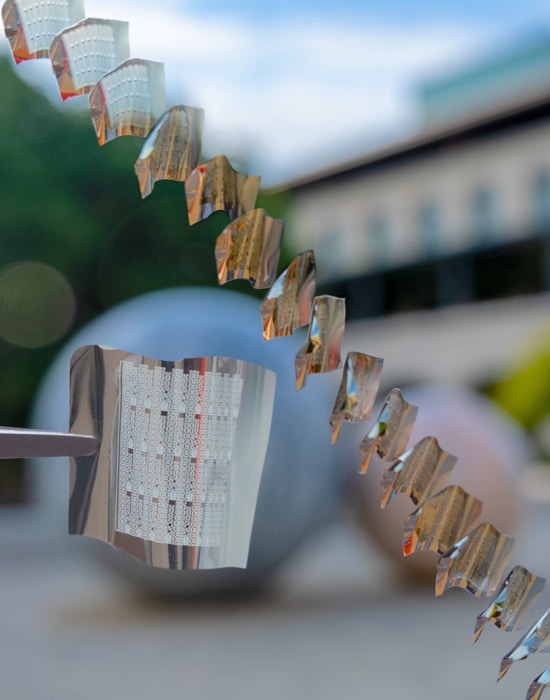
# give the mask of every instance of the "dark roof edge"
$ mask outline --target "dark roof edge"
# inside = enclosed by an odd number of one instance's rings
[[[395,159],[428,149],[454,139],[467,137],[492,126],[505,126],[527,120],[546,108],[550,110],[550,92],[544,91],[514,104],[507,105],[467,120],[447,125],[443,128],[422,131],[412,138],[403,140],[360,156],[280,183],[270,188],[270,192],[294,191],[353,175],[365,168],[383,164]]]

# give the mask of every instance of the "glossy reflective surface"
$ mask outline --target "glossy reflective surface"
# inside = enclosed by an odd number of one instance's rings
[[[378,391],[383,365],[382,359],[357,352],[349,352],[344,365],[342,380],[337,395],[330,419],[332,429],[331,443],[337,442],[343,420],[352,423],[362,422],[370,419]]]
[[[81,456],[94,454],[98,448],[98,441],[96,437],[89,435],[81,435],[70,433],[63,433],[30,429],[0,427],[0,459],[26,459],[38,457]]]
[[[438,562],[436,582],[436,595],[440,595],[451,587],[460,587],[476,597],[494,595],[510,558],[514,539],[500,532],[491,523],[483,523],[469,533],[451,548]]]
[[[420,551],[431,550],[443,555],[471,529],[479,523],[482,510],[482,502],[466,492],[459,486],[453,485],[444,489],[427,500],[420,506],[405,520],[403,544],[403,552],[405,556]]]
[[[192,170],[198,165],[201,153],[204,116],[204,110],[182,105],[173,107],[163,114],[148,136],[135,163],[135,171],[138,181],[142,198],[148,196],[152,191],[156,182],[160,180],[170,180],[184,182]]]
[[[270,429],[275,385],[274,373],[251,363],[222,357],[196,358],[166,362],[117,350],[88,345],[75,353],[71,365],[71,432],[95,435],[101,444],[93,456],[72,458],[69,515],[69,532],[99,538],[147,563],[166,568],[190,568],[245,567],[259,483]]]
[[[50,45],[56,34],[68,26],[83,19],[85,15],[84,6],[84,0],[6,0],[2,7],[2,17],[6,36],[9,41],[13,56],[16,63],[31,59],[48,57]]]
[[[55,454],[68,449],[73,453],[70,515],[72,532],[103,538],[142,560],[169,568],[205,568],[245,565],[259,476],[270,421],[273,387],[265,371],[234,359],[205,357],[169,362],[94,346],[78,352],[72,364],[71,436],[28,433],[29,446],[45,440]],[[149,137],[135,167],[143,196],[150,193],[158,178],[185,180],[191,224],[220,209],[237,221],[224,234],[216,251],[220,282],[240,277],[250,279],[257,287],[269,287],[275,277],[279,246],[267,245],[265,212],[261,235],[256,232],[258,212],[251,212],[260,178],[238,174],[220,157],[199,168],[200,140],[189,138],[186,108],[165,113],[163,64],[127,58],[127,24],[88,19],[57,42],[52,58],[63,98],[90,91],[90,108],[100,144],[125,134]],[[443,590],[456,584],[477,596],[492,590],[509,555],[511,540],[486,523],[455,544],[440,560],[437,585]],[[5,27],[17,61],[48,55],[50,40],[60,29],[83,17],[82,2],[58,0],[7,0],[3,8]],[[410,548],[445,550],[461,521],[467,529],[479,516],[477,502],[455,489],[434,497],[415,512],[409,535]],[[314,302],[307,344],[296,356],[296,383],[300,389],[309,373],[329,371],[340,365],[340,343],[345,317],[343,300],[320,296]],[[427,459],[428,443],[421,442],[385,474],[386,495],[404,491],[417,503],[438,487],[454,458],[441,451],[433,460]],[[390,397],[377,423],[362,444],[362,471],[366,471],[373,452],[387,460],[395,459],[404,451],[417,408]],[[364,420],[374,401],[377,365],[361,367],[362,358],[355,364],[349,360],[331,418],[334,442],[343,420]],[[498,596],[488,619],[495,621],[510,602],[511,579]],[[302,299],[297,302],[300,313],[269,331],[267,337],[289,334],[301,316]],[[530,645],[529,652],[546,650],[545,642]]]
[[[185,186],[187,202],[189,223],[193,225],[206,218],[216,211],[223,211],[233,220],[253,209],[259,190],[261,177],[238,173],[230,164],[226,156],[219,155],[195,168],[188,176]]]
[[[264,340],[291,335],[296,329],[309,323],[316,285],[316,269],[313,251],[309,250],[296,256],[291,263],[277,279],[268,293],[261,306],[261,311]]]
[[[550,686],[550,668],[548,668],[536,678],[534,680],[530,685],[526,696],[526,700],[540,700],[544,689]]]
[[[376,453],[381,458],[387,461],[393,461],[404,453],[418,412],[418,407],[405,401],[399,389],[393,389],[387,397],[375,424],[362,441],[360,447],[360,473],[366,473],[373,455]]]
[[[450,454],[441,448],[436,438],[429,436],[420,441],[412,448],[399,457],[398,461],[383,474],[381,485],[382,491],[381,506],[385,507],[397,493],[406,493],[416,505],[433,493],[442,488],[457,460],[456,456]]]
[[[345,299],[326,295],[315,297],[313,305],[306,343],[298,352],[295,359],[296,387],[299,391],[304,386],[308,375],[333,371],[341,366],[341,344],[345,326]]]
[[[501,662],[498,680],[501,680],[508,671],[514,662],[522,660],[533,654],[550,651],[550,610],[547,610],[519,641],[503,658]]]
[[[255,209],[238,218],[228,225],[217,238],[215,246],[215,256],[219,283],[224,284],[236,279],[247,279],[255,288],[262,289],[270,288],[276,278],[284,225],[283,220],[271,217],[262,209]]]
[[[89,94],[89,106],[97,137],[100,145],[120,136],[130,135],[146,137],[165,111],[165,95],[164,64],[140,59],[129,59],[102,77]]]
[[[129,38],[129,26],[127,22],[92,18],[88,18],[63,30],[53,39],[50,49],[50,58],[61,96],[64,100],[73,96],[89,93],[97,82],[107,73],[130,57]]]
[[[515,566],[506,578],[499,592],[494,600],[477,618],[473,639],[474,644],[478,639],[486,623],[490,622],[499,629],[509,632],[520,628],[531,605],[543,591],[545,580],[535,575],[522,566]]]

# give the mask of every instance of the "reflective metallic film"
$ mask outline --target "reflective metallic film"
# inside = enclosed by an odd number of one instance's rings
[[[224,284],[236,279],[247,279],[255,288],[262,289],[269,288],[275,282],[280,254],[284,223],[282,219],[276,219],[267,215],[263,209],[254,209],[231,222],[218,236],[215,246],[215,256],[219,283]]]
[[[204,118],[204,110],[182,105],[173,107],[163,114],[146,139],[135,164],[135,170],[142,197],[147,197],[152,191],[156,182],[160,180],[170,180],[184,182],[190,173],[198,164],[200,159],[202,143],[202,133]]]
[[[520,628],[531,605],[543,591],[545,580],[532,573],[522,566],[515,566],[505,580],[493,602],[481,613],[477,617],[473,638],[474,643],[478,640],[487,622],[490,622],[499,629],[509,632]]]
[[[185,187],[186,193],[189,223],[193,225],[205,219],[216,211],[224,211],[231,221],[253,209],[259,191],[260,177],[240,173],[233,169],[225,155],[219,155],[196,167],[187,177]]]
[[[299,391],[304,386],[308,375],[333,371],[341,366],[341,345],[345,324],[345,299],[327,295],[315,297],[312,310],[306,343],[298,352],[295,359],[296,387]]]
[[[105,74],[130,57],[129,40],[129,26],[127,22],[90,18],[86,19],[61,31],[53,40],[50,49],[50,57],[62,100],[78,95],[87,94]]]
[[[334,406],[331,413],[330,422],[332,429],[331,443],[335,443],[338,438],[343,421],[354,423],[366,421],[371,417],[379,386],[383,364],[382,359],[357,352],[349,352],[344,363],[343,375]]]
[[[500,532],[491,523],[483,523],[470,532],[452,547],[438,562],[435,595],[440,595],[453,586],[462,588],[476,597],[489,596],[495,593],[510,558],[514,539]]]
[[[405,401],[399,389],[393,389],[387,397],[375,424],[362,441],[360,447],[360,473],[366,473],[373,455],[376,453],[381,458],[387,461],[392,461],[398,458],[405,451],[418,411],[418,407]]]
[[[550,610],[549,608],[519,641],[503,658],[501,662],[498,680],[502,679],[508,671],[514,662],[526,659],[529,655],[550,651]]]
[[[85,15],[84,6],[84,0],[6,0],[2,7],[2,17],[6,36],[9,41],[13,56],[16,63],[31,59],[48,58],[51,43],[56,34],[68,26],[83,19]]]
[[[99,538],[147,563],[166,568],[190,568],[245,567],[259,483],[270,429],[275,381],[273,373],[249,362],[219,357],[194,358],[168,362],[97,346],[86,346],[75,353],[71,365],[71,432],[95,435],[100,442],[96,455],[72,458],[69,515],[69,532]]]
[[[441,448],[436,438],[429,436],[424,438],[409,450],[399,457],[398,461],[383,474],[381,485],[382,490],[381,507],[385,507],[397,493],[406,493],[416,505],[431,494],[442,488],[457,460],[456,456],[452,455]]]
[[[316,285],[316,269],[313,251],[309,250],[296,256],[291,263],[277,279],[267,294],[261,306],[261,311],[264,340],[291,335],[296,329],[309,323]]]
[[[106,142],[121,136],[130,135],[146,137],[165,111],[165,90],[164,67],[162,63],[138,59],[128,59],[102,77],[89,94],[89,106],[99,144],[103,146]]]
[[[403,554],[406,556],[419,551],[431,550],[443,555],[471,529],[480,523],[482,508],[482,502],[466,492],[459,486],[453,485],[447,487],[424,502],[405,520],[403,544]]]
[[[548,668],[536,678],[534,680],[530,685],[526,696],[526,700],[540,700],[544,689],[550,686],[550,668]]]

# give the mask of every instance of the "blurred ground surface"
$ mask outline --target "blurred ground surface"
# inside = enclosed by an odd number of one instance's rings
[[[495,683],[501,657],[515,644],[521,634],[504,634],[489,625],[475,646],[470,643],[476,615],[488,604],[457,590],[435,599],[433,585],[413,586],[348,523],[341,523],[320,534],[276,575],[269,593],[251,600],[169,603],[143,599],[98,556],[106,545],[63,535],[66,505],[52,498],[48,513],[32,507],[0,508],[0,700],[144,700],[173,697],[195,700],[349,700],[357,698],[475,700],[522,700],[532,679],[550,663],[545,654],[514,665],[500,685]],[[519,340],[536,331],[547,308],[548,298],[542,304],[519,299],[516,310],[496,304],[480,306],[468,333],[463,323],[466,310],[458,307],[445,317],[438,312],[426,317],[397,316],[383,333],[377,321],[350,327],[349,349],[360,347],[386,358],[384,374],[394,380],[422,379],[426,375],[472,381],[506,365],[521,348]],[[542,480],[531,473],[526,481],[530,503],[510,566],[519,562],[540,575],[549,576],[550,493],[548,471]],[[549,605],[550,592],[537,602],[528,619],[531,624]],[[423,333],[410,331],[423,321]],[[472,359],[472,337],[479,353]]]
[[[247,601],[170,604],[139,599],[123,580],[104,568],[84,538],[49,539],[41,527],[40,515],[32,510],[0,510],[0,699],[7,700],[95,700],[99,698],[129,700],[169,697],[215,700],[223,698],[250,700],[365,698],[422,698],[523,700],[529,682],[550,663],[546,654],[515,664],[500,685],[495,683],[500,658],[520,637],[487,627],[477,645],[470,644],[475,618],[487,603],[455,590],[436,600],[430,586],[412,586],[349,525],[341,524],[322,534],[278,575],[269,594]],[[512,563],[522,563],[539,574],[550,575],[547,541],[550,530],[550,505],[544,498],[528,507]],[[530,612],[529,623],[549,605],[545,595]],[[540,492],[535,481],[528,487]]]

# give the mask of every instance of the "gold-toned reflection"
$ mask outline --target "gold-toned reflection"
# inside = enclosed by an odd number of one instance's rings
[[[204,110],[182,105],[177,105],[168,110],[154,127],[144,143],[135,165],[135,170],[142,198],[151,194],[156,182],[160,180],[170,180],[184,182],[190,173],[199,163],[202,145],[202,134],[204,118]]]
[[[140,59],[128,59],[102,77],[89,94],[90,110],[99,144],[103,146],[106,142],[121,136],[130,135],[146,137],[166,110],[164,68],[162,63]]]
[[[487,622],[491,622],[498,629],[509,632],[520,628],[531,605],[543,591],[545,580],[529,571],[524,567],[519,565],[514,567],[505,580],[498,594],[491,604],[481,613],[477,617],[473,638],[474,643],[478,640]]]
[[[494,594],[503,575],[511,554],[514,538],[501,533],[491,523],[482,523],[455,544],[438,562],[435,593],[439,596],[451,587],[460,587],[476,597],[489,596]]]
[[[478,499],[464,491],[460,486],[454,485],[447,487],[424,502],[405,519],[403,543],[403,554],[407,556],[416,552],[429,550],[443,555],[471,529],[479,523],[482,510],[482,502]]]
[[[345,299],[326,295],[315,297],[313,304],[307,339],[304,345],[298,352],[295,359],[296,387],[299,391],[304,386],[308,375],[333,371],[341,366],[341,345],[345,324]]]
[[[271,217],[262,209],[254,209],[231,222],[218,236],[215,246],[215,256],[219,283],[224,284],[236,279],[247,279],[255,288],[262,289],[270,288],[276,278],[284,225],[283,220]]]
[[[550,608],[536,622],[523,636],[520,640],[502,659],[498,676],[498,682],[504,677],[514,662],[523,660],[534,654],[550,651]]]
[[[71,285],[59,271],[43,263],[27,261],[21,261],[7,266],[0,270],[0,337],[13,345],[30,348],[42,347],[63,337],[71,328],[76,312],[76,299]]]
[[[360,472],[365,474],[368,470],[372,457],[375,453],[383,460],[392,461],[398,458],[405,451],[418,411],[418,407],[405,401],[399,389],[393,389],[387,397],[380,413],[374,425],[362,441],[360,447]]]
[[[89,345],[76,351],[71,362],[71,433],[92,436],[99,440],[96,454],[72,457],[68,531],[104,540],[144,562],[167,569],[196,569],[246,566],[256,501],[271,424],[275,384],[275,373],[251,363],[226,357],[197,357],[168,362],[115,349]]]
[[[549,667],[535,679],[530,685],[526,696],[526,700],[540,700],[543,692],[546,688],[550,686],[550,667]]]
[[[50,46],[50,58],[62,100],[75,96],[89,93],[100,79],[130,57],[129,38],[129,22],[91,18],[86,19],[65,29],[55,36]]]
[[[9,41],[14,60],[18,64],[26,60],[48,57],[51,43],[55,36],[65,28],[85,18],[84,0],[6,0],[2,7],[2,18],[6,36]]]
[[[253,209],[259,190],[261,177],[242,174],[233,169],[227,157],[223,155],[219,155],[197,167],[188,176],[185,183],[189,223],[193,225],[206,218],[216,211],[223,211],[233,220]]]
[[[331,442],[335,443],[338,438],[343,421],[352,423],[363,422],[370,419],[378,391],[383,365],[383,359],[356,352],[349,352],[344,363],[343,375],[329,422],[332,428]]]
[[[316,285],[316,265],[313,251],[309,250],[296,256],[275,282],[261,305],[261,311],[264,340],[291,335],[296,329],[309,323]]]
[[[396,493],[406,493],[417,506],[423,499],[442,488],[457,460],[455,456],[442,449],[435,437],[429,436],[424,438],[409,450],[400,456],[397,462],[390,467],[383,475],[381,483],[382,494],[380,507],[384,508],[392,499]]]

